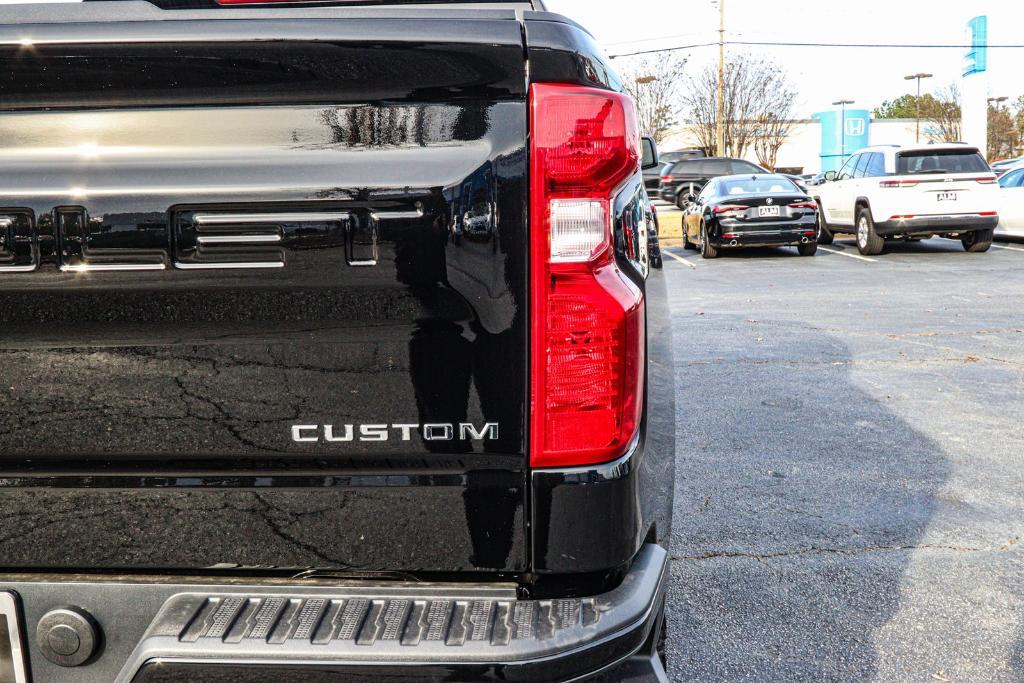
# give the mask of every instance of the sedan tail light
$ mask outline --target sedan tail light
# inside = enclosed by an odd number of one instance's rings
[[[983,177],[979,177],[972,179],[980,184],[996,184],[997,180],[995,176],[987,176]]]
[[[748,207],[740,205],[717,205],[713,207],[713,212],[717,215],[735,212],[745,212]]]
[[[530,89],[531,125],[531,407],[530,462],[533,467],[570,467],[609,461],[623,454],[638,430],[644,393],[645,315],[642,292],[617,266],[612,245],[612,201],[616,189],[639,170],[639,135],[632,99],[617,93],[572,85],[533,84]]]
[[[797,202],[787,205],[791,208],[804,209],[818,209],[816,203],[812,202]]]

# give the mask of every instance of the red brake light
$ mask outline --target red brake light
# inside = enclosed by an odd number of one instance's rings
[[[811,209],[817,209],[817,205],[812,202],[799,202],[795,203],[792,203],[788,205],[790,208]]]
[[[997,181],[995,176],[987,176],[983,177],[974,178],[973,180],[980,184],[995,184]]]
[[[663,181],[668,182],[672,180],[672,176],[670,175],[663,175],[659,178]]]
[[[739,205],[717,205],[713,207],[713,211],[716,215],[725,213],[729,212],[742,211],[746,211],[748,207]]]
[[[609,461],[623,454],[638,430],[644,391],[645,317],[642,292],[617,266],[612,248],[611,201],[617,188],[639,170],[639,136],[632,100],[618,93],[571,85],[535,84],[530,87],[531,127],[531,437],[531,465],[535,467],[576,466]]]
[[[882,188],[891,188],[914,187],[918,185],[920,181],[910,180],[892,180],[890,181],[880,181],[879,186]]]

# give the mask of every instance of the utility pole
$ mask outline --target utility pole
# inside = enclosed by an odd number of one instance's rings
[[[846,105],[853,104],[853,100],[844,99],[833,102],[833,106],[842,106],[841,129],[841,156],[845,159],[846,155],[845,138],[846,134],[845,117],[845,111]]]
[[[915,139],[918,144],[920,141],[920,125],[921,113],[920,109],[921,93],[921,80],[927,78],[932,78],[932,74],[922,72],[905,76],[905,80],[917,80],[917,94],[915,102],[916,114],[916,130]]]
[[[718,0],[720,18],[719,39],[719,62],[718,69],[717,102],[716,110],[717,114],[716,140],[717,146],[717,152],[718,156],[724,156],[725,152],[724,85],[724,54],[725,12],[724,8],[725,0]]]

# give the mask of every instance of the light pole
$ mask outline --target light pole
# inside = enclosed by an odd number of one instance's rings
[[[833,106],[842,106],[841,129],[841,154],[844,160],[846,156],[845,139],[846,132],[845,121],[845,111],[846,105],[853,104],[853,100],[844,99],[833,102]]]
[[[917,80],[917,94],[915,102],[916,114],[916,129],[915,140],[918,144],[920,141],[920,110],[921,88],[921,79],[930,78],[934,75],[922,72],[905,76],[905,80]]]
[[[724,85],[724,40],[725,26],[724,22],[725,12],[724,8],[725,0],[713,0],[718,3],[720,20],[719,35],[719,56],[716,111],[716,139],[717,153],[720,157],[725,155]]]

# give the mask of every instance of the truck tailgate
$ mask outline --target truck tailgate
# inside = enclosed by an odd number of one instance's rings
[[[144,568],[246,567],[430,571],[525,570],[526,268],[526,79],[520,26],[512,13],[481,12],[409,19],[383,10],[338,11],[338,19],[298,20],[200,19],[0,26],[0,249],[0,421],[2,554],[5,567]]]

